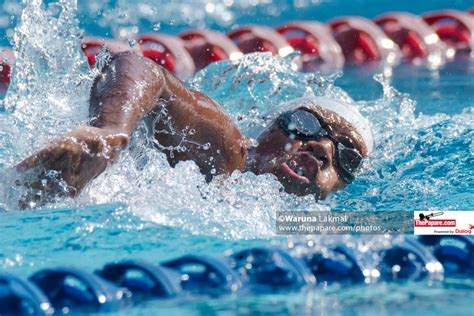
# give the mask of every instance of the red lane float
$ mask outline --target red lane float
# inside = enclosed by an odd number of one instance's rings
[[[468,53],[474,50],[474,18],[467,13],[453,10],[444,10],[425,14],[422,16],[425,21],[434,28],[439,37],[449,46],[459,52],[464,52]]]
[[[374,19],[375,23],[380,26],[387,36],[389,36],[400,48],[405,60],[410,61],[416,61],[423,59],[430,58],[430,56],[437,56],[440,58],[445,55],[446,46],[439,38],[434,29],[429,26],[424,20],[417,16],[409,13],[399,12],[394,12],[385,14]]]
[[[112,53],[116,53],[128,51],[131,51],[137,54],[142,55],[141,51],[135,47],[131,47],[127,44],[121,41],[113,39],[108,38],[94,37],[84,37],[82,44],[82,49],[88,60],[90,67],[94,67],[96,60],[96,56],[101,50],[104,45],[106,46],[108,50]]]
[[[262,52],[270,52],[274,55],[286,56],[294,51],[293,49],[282,35],[273,29],[262,26],[251,25],[249,26],[245,26],[234,30],[227,34],[230,37],[243,53]]]
[[[235,45],[233,41],[223,34],[219,32],[211,30],[194,30],[182,33],[178,36],[185,42],[185,46],[192,57],[196,66],[196,72],[204,68],[214,62],[228,59],[233,60],[237,59],[243,56],[243,55],[239,48]]]
[[[137,41],[144,56],[151,59],[168,70],[180,79],[186,79],[191,77],[195,74],[196,68],[193,59],[187,50],[184,43],[180,38],[172,36],[160,34],[145,34],[138,37]]]
[[[429,27],[417,17],[408,13],[389,13],[374,19],[383,30],[366,18],[358,17],[344,17],[333,20],[329,24],[332,35],[325,26],[318,22],[291,22],[274,30],[268,27],[251,25],[239,28],[229,33],[229,39],[219,32],[207,30],[198,30],[182,33],[179,38],[161,34],[145,34],[137,38],[139,47],[131,47],[125,43],[114,39],[95,37],[86,37],[83,41],[82,48],[91,67],[95,64],[97,54],[105,44],[112,53],[131,51],[137,54],[146,56],[164,67],[181,79],[192,77],[196,71],[201,69],[213,62],[226,59],[238,59],[242,53],[261,52],[270,52],[275,55],[285,56],[296,50],[302,51],[300,61],[304,71],[323,70],[326,66],[338,68],[345,62],[359,64],[372,61],[382,61],[393,65],[399,62],[402,51],[405,60],[423,59],[428,58],[432,53],[442,49],[439,38],[450,47],[446,51],[448,55],[458,52],[474,52],[474,7],[467,12],[452,10],[445,10],[426,14],[422,17]],[[0,91],[6,91],[10,82],[10,73],[15,54],[10,50],[0,48]],[[401,50],[396,46],[394,42],[400,46]]]
[[[301,55],[302,69],[309,72],[319,70],[325,70],[330,71],[341,68],[344,64],[344,58],[341,47],[332,36],[329,27],[319,22],[303,22],[298,21],[291,22],[281,26],[276,29],[279,33],[283,35],[287,41],[295,50],[300,51]]]
[[[347,63],[360,64],[375,61],[381,61],[392,65],[396,64],[400,61],[401,53],[399,49],[389,37],[373,22],[365,18],[359,17],[344,17],[334,20],[329,23],[334,33],[334,37],[341,47]]]
[[[0,94],[4,94],[8,89],[10,83],[11,75],[11,68],[15,58],[14,54],[12,50],[8,48],[4,48],[0,47]]]

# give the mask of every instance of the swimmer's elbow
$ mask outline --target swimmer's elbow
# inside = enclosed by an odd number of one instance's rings
[[[101,74],[97,76],[91,91],[91,116],[95,117],[106,112],[120,112],[124,104],[131,104],[133,108],[138,104],[152,104],[157,97],[165,96],[166,89],[166,74],[164,69],[149,59],[135,54],[125,52],[113,55],[111,61],[102,69]]]
[[[139,55],[128,52],[121,52],[113,55],[110,65],[108,69],[115,73],[115,77],[118,81],[122,78],[137,82],[144,82],[153,85],[151,84],[162,86],[166,78],[167,70],[162,67],[150,59]]]

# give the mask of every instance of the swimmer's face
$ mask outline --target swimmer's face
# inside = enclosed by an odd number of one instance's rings
[[[302,195],[313,194],[319,199],[323,199],[330,193],[340,189],[348,184],[347,177],[341,167],[338,155],[338,142],[346,147],[353,149],[363,157],[367,155],[367,150],[361,137],[350,124],[332,112],[319,108],[311,109],[300,107],[315,116],[328,133],[327,137],[320,137],[301,139],[293,134],[288,133],[281,125],[278,119],[273,122],[268,129],[259,136],[257,145],[252,156],[252,168],[256,174],[271,173],[277,176],[287,192],[302,196]]]

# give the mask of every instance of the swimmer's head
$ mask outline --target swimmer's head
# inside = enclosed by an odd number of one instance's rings
[[[352,181],[360,166],[362,159],[368,156],[373,149],[373,139],[368,122],[352,105],[324,98],[302,98],[294,100],[283,105],[284,110],[278,112],[270,125],[258,138],[258,146],[251,149],[249,157],[249,166],[256,174],[271,173],[277,176],[287,192],[299,195],[313,194],[318,198],[323,199],[330,193],[342,188]]]

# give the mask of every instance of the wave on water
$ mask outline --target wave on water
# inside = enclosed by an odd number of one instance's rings
[[[134,132],[133,144],[121,157],[119,161],[91,183],[76,200],[61,200],[46,207],[80,207],[91,204],[122,203],[143,220],[181,228],[195,234],[215,235],[231,239],[270,236],[274,234],[274,218],[277,210],[326,210],[333,209],[374,210],[395,209],[406,210],[440,207],[456,208],[456,203],[473,206],[462,193],[473,187],[474,178],[472,169],[473,107],[467,108],[460,114],[449,116],[444,114],[426,115],[415,115],[415,102],[407,95],[393,89],[388,80],[380,75],[376,77],[385,90],[382,98],[371,101],[355,102],[341,89],[334,84],[340,74],[325,77],[315,73],[307,74],[295,72],[292,62],[293,55],[283,58],[262,54],[250,54],[236,62],[226,61],[213,64],[200,72],[186,84],[213,97],[229,112],[243,131],[251,137],[256,137],[257,131],[267,126],[267,112],[281,102],[302,96],[326,96],[354,104],[371,122],[377,146],[375,152],[356,181],[346,189],[337,193],[326,201],[316,202],[313,197],[297,197],[285,193],[274,176],[235,172],[230,177],[218,176],[208,185],[193,162],[182,162],[172,169],[163,154],[148,146],[146,136],[141,128]],[[62,1],[59,10],[46,9],[37,0],[27,3],[15,32],[15,47],[17,59],[13,73],[12,86],[4,102],[5,112],[0,115],[0,163],[2,180],[0,186],[0,207],[8,210],[15,209],[15,201],[20,193],[12,188],[13,175],[8,175],[7,169],[65,132],[87,121],[89,91],[93,80],[80,47],[81,32],[77,19],[75,1]]]

